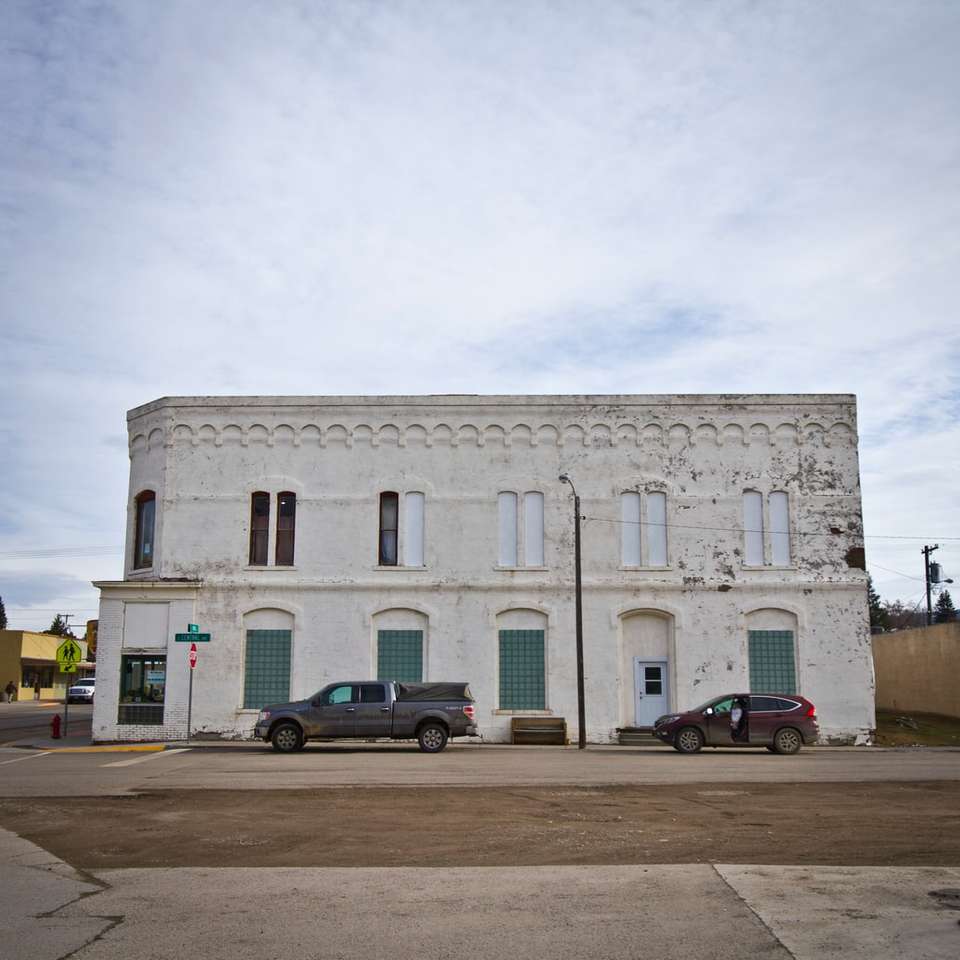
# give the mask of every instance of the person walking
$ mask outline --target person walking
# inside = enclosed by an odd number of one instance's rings
[[[745,697],[737,697],[733,702],[730,714],[731,738],[734,742],[741,742],[747,740],[748,704]]]
[[[41,685],[39,675],[37,675],[35,679],[34,688],[34,700],[39,702],[41,691]]]
[[[8,702],[13,702],[16,698],[17,688],[13,680],[10,680],[6,686],[4,691]]]

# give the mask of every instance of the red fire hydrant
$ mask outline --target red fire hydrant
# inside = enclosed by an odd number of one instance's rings
[[[61,718],[59,714],[55,714],[51,721],[51,734],[53,739],[61,739]]]

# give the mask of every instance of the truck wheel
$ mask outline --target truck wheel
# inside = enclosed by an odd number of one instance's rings
[[[303,746],[303,735],[298,725],[294,723],[281,723],[272,731],[271,742],[274,750],[283,753],[298,752]]]
[[[448,738],[448,734],[445,728],[439,723],[427,723],[422,726],[418,732],[418,741],[421,751],[429,753],[436,753],[441,751],[445,748]]]

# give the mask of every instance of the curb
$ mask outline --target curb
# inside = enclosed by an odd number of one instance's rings
[[[73,746],[48,746],[37,744],[27,744],[17,743],[5,745],[9,748],[41,751],[47,753],[77,753],[122,752],[159,752],[170,748],[174,745],[160,744],[128,744]]]

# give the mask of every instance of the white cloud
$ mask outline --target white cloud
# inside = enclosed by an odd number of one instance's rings
[[[840,391],[859,395],[867,531],[960,535],[954,515],[960,334],[956,323],[960,138],[955,60],[960,18],[954,4],[603,4],[237,3],[22,4],[5,8],[0,179],[7,187],[0,210],[5,269],[0,278],[8,494],[0,515],[0,549],[121,541],[126,480],[124,451],[103,438],[122,435],[126,408],[165,394],[558,391]],[[868,540],[868,556],[889,567],[917,571],[917,549]],[[497,364],[490,355],[503,344],[521,344],[520,363]],[[671,339],[661,331],[677,315],[701,319]]]

